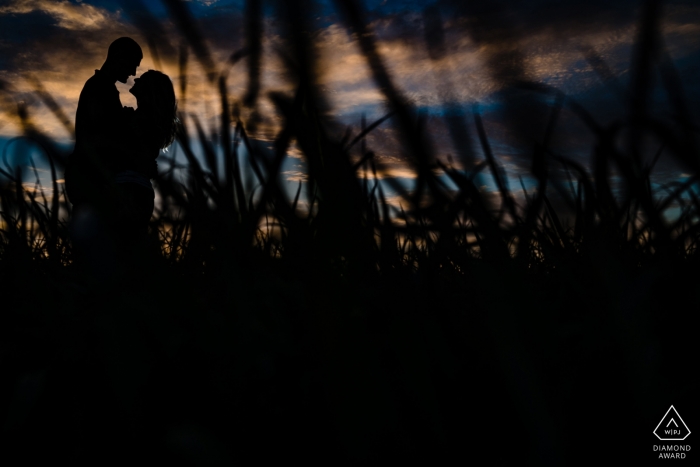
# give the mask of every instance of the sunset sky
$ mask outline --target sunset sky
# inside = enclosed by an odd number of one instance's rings
[[[409,101],[425,116],[438,155],[456,154],[441,119],[447,111],[464,115],[473,132],[472,110],[477,103],[496,154],[512,177],[527,175],[530,151],[542,134],[554,96],[513,91],[511,84],[519,79],[546,84],[561,91],[584,106],[602,125],[624,116],[625,92],[639,15],[639,1],[581,0],[554,0],[469,2],[457,1],[364,0],[366,19],[377,39],[379,51],[394,80]],[[0,0],[0,147],[19,131],[15,117],[16,101],[25,101],[38,128],[69,145],[69,135],[61,124],[32,93],[32,77],[37,78],[73,121],[82,84],[103,64],[108,44],[119,36],[131,36],[141,44],[145,55],[138,73],[158,67],[172,78],[179,93],[177,59],[182,37],[162,1],[107,0]],[[357,128],[363,113],[370,122],[386,113],[381,92],[377,90],[355,39],[342,24],[342,17],[333,1],[314,1],[313,27],[322,66],[319,83],[339,124]],[[698,122],[700,115],[700,3],[695,1],[670,1],[663,4],[662,41],[681,77],[688,106]],[[219,73],[230,55],[244,46],[244,0],[192,0],[185,2],[197,22]],[[274,138],[277,120],[267,93],[275,90],[291,92],[277,49],[284,40],[275,1],[263,1],[264,33],[261,98],[258,111],[263,121],[255,135],[263,141]],[[216,88],[207,82],[203,70],[190,50],[187,99],[180,98],[180,108],[209,122],[220,109]],[[586,163],[591,152],[592,135],[565,107],[553,143],[558,152]],[[402,162],[401,147],[393,143],[389,121],[378,128],[368,141],[390,169],[388,175],[411,180],[412,174]],[[246,64],[244,59],[228,70],[230,93],[240,101],[247,87]],[[440,55],[427,48],[426,17],[442,27],[446,46]],[[157,65],[139,23],[148,17],[157,19],[151,26],[160,57]],[[661,181],[682,177],[684,168],[662,159],[656,177]],[[606,83],[593,69],[585,54],[593,52],[603,60],[612,72]],[[657,112],[667,112],[665,92],[657,81],[653,98]],[[136,107],[135,99],[128,93],[133,78],[125,85],[118,83],[123,105]],[[303,168],[293,160],[284,169],[289,180],[298,179]],[[431,16],[423,13],[431,5]]]

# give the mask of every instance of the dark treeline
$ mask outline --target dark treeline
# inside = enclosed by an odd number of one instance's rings
[[[40,148],[51,168],[53,197],[26,188],[27,168],[5,162],[0,171],[0,387],[3,428],[1,455],[11,466],[63,460],[75,465],[244,465],[296,461],[326,465],[408,464],[447,465],[448,460],[485,465],[576,465],[611,458],[637,463],[652,459],[653,429],[671,404],[691,420],[699,383],[691,368],[698,349],[692,320],[698,309],[698,132],[659,34],[659,2],[644,3],[630,71],[626,117],[605,126],[595,121],[581,104],[510,69],[510,88],[552,98],[554,105],[535,117],[548,123],[531,153],[531,171],[538,185],[519,200],[511,192],[478,112],[473,127],[446,101],[446,123],[455,146],[456,162],[439,158],[418,115],[385,67],[359,1],[335,1],[341,20],[353,33],[389,108],[387,118],[339,138],[316,78],[319,65],[312,38],[313,3],[302,0],[275,1],[276,15],[287,42],[279,51],[296,91],[265,95],[261,88],[263,12],[270,2],[247,0],[244,48],[232,52],[230,63],[217,65],[184,1],[164,0],[180,38],[159,35],[163,29],[136,0],[123,1],[125,11],[142,30],[152,56],[177,53],[183,78],[192,59],[200,62],[221,98],[221,118],[212,138],[193,115],[181,115],[186,127],[177,141],[189,164],[179,170],[173,155],[154,183],[163,203],[151,219],[151,240],[127,266],[116,262],[107,279],[86,281],[72,261],[72,241],[82,232],[69,232],[70,205],[59,196],[65,152],[41,132],[21,103],[16,109],[25,141]],[[384,178],[401,199],[402,210],[391,205],[374,175],[384,167],[365,137],[384,120],[394,126],[406,163],[417,175],[414,190]],[[596,136],[590,168],[549,148],[561,108],[572,110]],[[238,120],[239,108],[255,109],[263,98],[272,99],[282,124],[271,150],[246,134],[256,123]],[[309,179],[290,197],[280,171],[292,143],[302,151]],[[649,178],[659,157],[675,158],[692,176],[655,192]],[[430,7],[424,15],[429,53],[437,61],[445,49],[440,8]],[[674,121],[660,121],[649,106],[653,75],[659,75]],[[228,94],[227,75],[248,72],[248,88],[240,100]],[[35,94],[70,127],[61,109],[37,81]],[[498,197],[479,190],[476,177],[493,177]],[[641,156],[650,139],[661,147],[651,164]],[[586,58],[605,77],[606,64],[591,50]],[[613,194],[611,171],[622,179],[623,192]],[[569,209],[566,217],[553,208],[554,197]],[[671,221],[663,214],[677,206],[681,216]],[[444,186],[440,173],[450,178],[458,190]],[[187,95],[187,81],[180,79],[180,99]],[[529,124],[513,118],[516,134]],[[570,177],[551,176],[565,169]]]

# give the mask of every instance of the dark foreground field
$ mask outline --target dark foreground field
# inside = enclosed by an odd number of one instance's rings
[[[696,314],[700,311],[698,137],[671,68],[656,45],[654,9],[643,18],[631,70],[627,118],[609,125],[597,125],[580,105],[550,89],[522,82],[522,89],[555,97],[548,128],[532,152],[532,175],[538,183],[523,200],[510,193],[478,113],[474,129],[457,117],[448,117],[457,144],[472,135],[480,157],[464,146],[455,165],[434,153],[415,113],[385,70],[354,2],[338,2],[347,25],[355,30],[374,77],[387,100],[407,164],[419,175],[414,189],[390,186],[403,202],[398,210],[371,175],[382,166],[359,131],[337,139],[314,82],[316,65],[300,9],[290,8],[286,56],[296,93],[271,96],[283,124],[272,149],[245,135],[248,124],[233,117],[224,74],[215,79],[224,108],[215,140],[189,118],[178,143],[190,164],[179,172],[163,169],[155,185],[164,203],[152,219],[151,240],[130,257],[110,253],[109,239],[76,222],[69,236],[68,205],[59,195],[43,199],[41,190],[26,190],[27,168],[6,164],[2,169],[0,252],[0,418],[3,428],[0,464],[7,465],[238,465],[302,462],[309,465],[579,465],[610,461],[631,466],[655,460],[653,430],[672,403],[692,430],[699,425]],[[559,108],[573,109],[597,137],[590,169],[548,149]],[[658,157],[675,159],[691,176],[662,190],[649,183],[654,163],[640,157],[649,140],[661,147]],[[26,140],[41,148],[53,171],[53,194],[60,193],[64,153],[37,128],[20,105]],[[292,142],[302,151],[309,180],[289,196],[279,171]],[[646,105],[651,73],[658,73],[673,111],[673,121],[660,121]],[[249,8],[247,57],[251,83],[244,105],[256,106],[257,10]],[[168,2],[197,59],[207,62],[194,22],[173,2]],[[498,197],[477,189],[476,177],[494,179]],[[96,263],[73,263],[77,240]],[[613,191],[613,168],[622,187]],[[567,214],[558,213],[553,204],[567,206]],[[442,182],[438,174],[449,178],[456,190]],[[246,147],[245,163],[234,156]],[[553,177],[566,168],[570,178]],[[681,217],[665,216],[674,207]]]

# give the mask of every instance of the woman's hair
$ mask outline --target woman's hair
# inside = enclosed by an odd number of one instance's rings
[[[173,86],[169,77],[163,73],[155,70],[149,70],[140,77],[139,82],[142,87],[142,91],[137,98],[140,107],[148,116],[148,118],[155,128],[154,139],[158,140],[160,149],[167,148],[174,140],[180,125],[180,122],[177,116],[177,103]]]

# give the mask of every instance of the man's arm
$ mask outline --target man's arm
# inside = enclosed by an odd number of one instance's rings
[[[133,110],[127,111],[120,103],[118,91],[114,88],[100,86],[93,90],[91,97],[88,101],[88,116],[91,129],[90,135],[91,145],[95,153],[96,162],[110,173],[114,173],[119,158],[123,157],[124,145],[124,139],[127,128],[128,115],[133,114]]]

